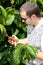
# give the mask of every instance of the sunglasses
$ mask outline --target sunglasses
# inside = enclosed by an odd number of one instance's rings
[[[22,18],[22,20],[26,21],[28,18]]]

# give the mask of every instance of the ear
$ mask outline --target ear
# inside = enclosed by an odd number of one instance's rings
[[[31,17],[32,19],[36,19],[36,15],[34,13]]]

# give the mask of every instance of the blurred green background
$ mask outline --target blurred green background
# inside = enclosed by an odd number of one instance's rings
[[[39,5],[40,11],[40,15],[43,16],[43,0],[0,0],[0,65],[10,65],[10,62],[8,60],[10,59],[7,59],[7,54],[13,51],[14,47],[15,46],[10,45],[8,42],[8,37],[6,36],[12,36],[13,34],[17,36],[19,38],[25,38],[27,35],[27,26],[24,22],[23,24],[22,21],[21,17],[19,13],[19,9],[21,5],[27,1],[31,1],[35,2]],[[24,64],[19,64],[22,65]]]

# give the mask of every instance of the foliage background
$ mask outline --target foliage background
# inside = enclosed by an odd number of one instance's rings
[[[21,5],[27,1],[33,1],[37,3],[39,5],[40,9],[41,16],[43,16],[43,0],[0,0],[0,65],[10,65],[9,59],[7,59],[7,54],[12,52],[14,48],[14,47],[9,44],[8,41],[8,37],[6,36],[11,36],[13,34],[17,36],[18,38],[22,38],[26,37],[27,33],[27,25],[23,23],[22,24],[22,20],[19,13],[19,9]],[[24,65],[22,63],[19,65]],[[10,56],[11,56],[11,55],[10,54]]]

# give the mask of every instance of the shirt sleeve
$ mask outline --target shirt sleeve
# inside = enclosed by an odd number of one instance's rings
[[[41,51],[43,51],[43,35],[41,35]]]

